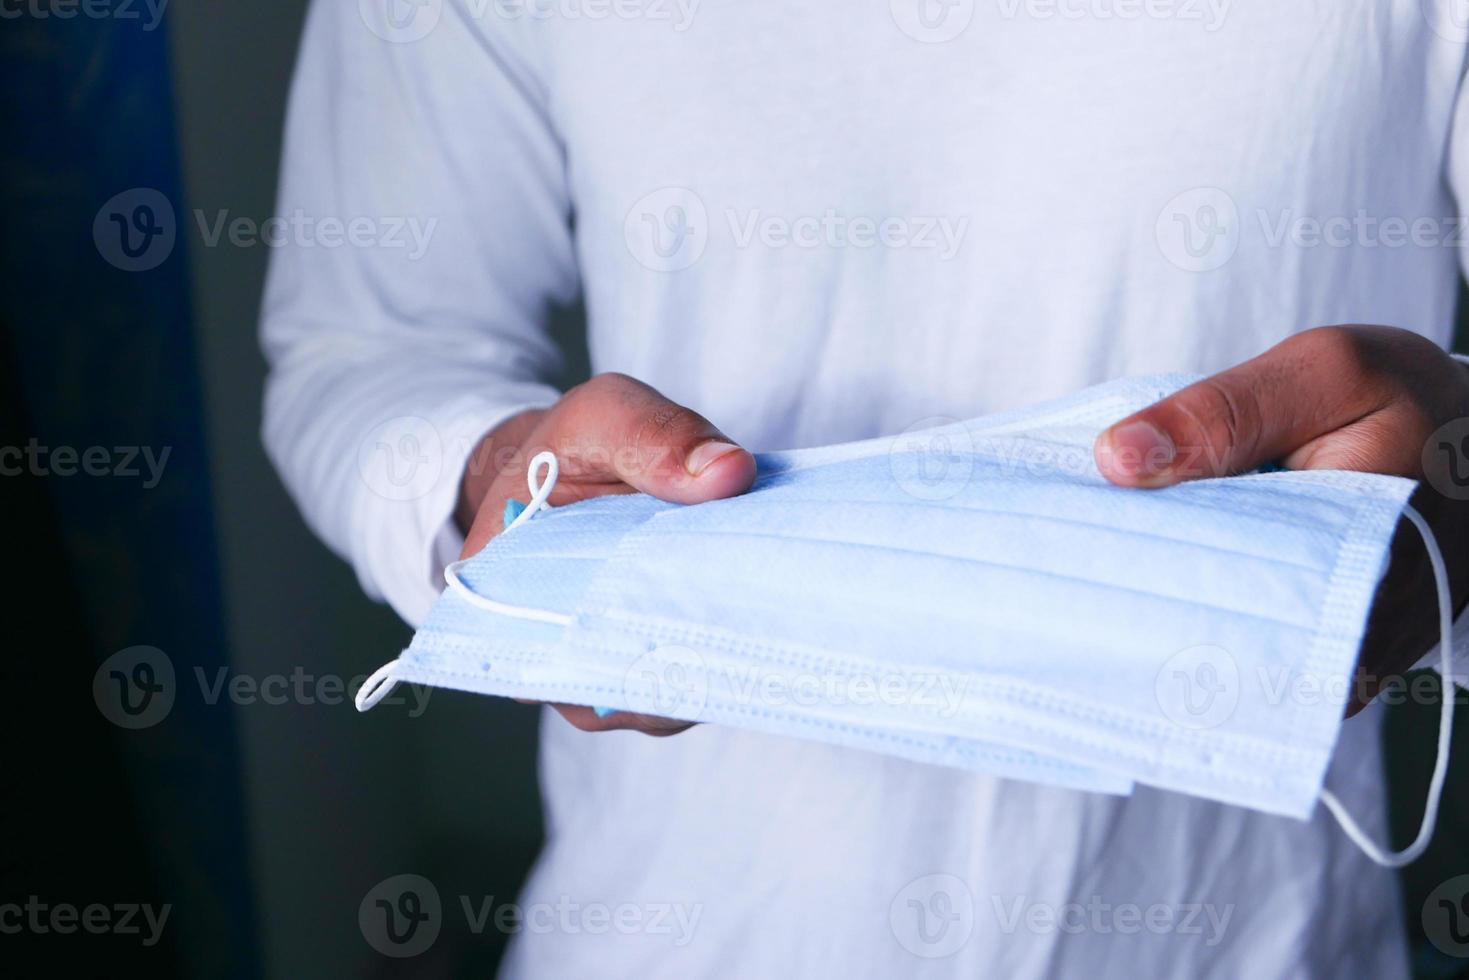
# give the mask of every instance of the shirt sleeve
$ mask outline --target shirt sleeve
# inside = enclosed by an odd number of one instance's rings
[[[451,518],[466,461],[481,436],[514,413],[551,404],[560,393],[545,381],[559,369],[560,355],[545,329],[551,310],[574,301],[578,288],[563,149],[550,121],[545,96],[520,20],[470,16],[458,1],[413,6],[411,22],[387,19],[396,5],[314,0],[306,24],[288,111],[280,189],[260,328],[269,368],[262,426],[266,449],[312,529],[352,565],[365,591],[417,625],[442,587],[440,570],[461,544]]]

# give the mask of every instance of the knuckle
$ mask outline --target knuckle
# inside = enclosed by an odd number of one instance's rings
[[[1358,346],[1370,338],[1364,333],[1349,326],[1337,325],[1330,325],[1310,328],[1288,338],[1285,344],[1302,348],[1302,352],[1318,356],[1325,354],[1347,355],[1354,354]]]
[[[693,426],[695,416],[690,410],[668,402],[660,402],[644,413],[638,421],[633,433],[632,444],[641,452],[661,454],[671,449],[681,448],[681,443]]]
[[[1435,376],[1434,367],[1443,365],[1444,353],[1432,340],[1405,329],[1372,325],[1350,325],[1316,328],[1298,336],[1311,342],[1302,351],[1304,365],[1319,371],[1324,369],[1351,391],[1347,401],[1361,414],[1384,409],[1404,401],[1426,407]]]
[[[1209,455],[1206,462],[1214,473],[1230,472],[1239,459],[1248,457],[1253,453],[1260,424],[1259,403],[1252,389],[1245,385],[1234,385],[1212,377],[1200,383],[1194,399],[1185,399],[1180,406],[1189,418],[1197,446]]]
[[[653,408],[648,414],[645,425],[650,434],[662,437],[674,435],[690,421],[691,414],[688,410],[669,403],[664,403]]]
[[[619,390],[638,384],[631,376],[621,372],[611,371],[613,372],[603,372],[595,376],[591,380],[603,386],[613,390]]]
[[[1315,331],[1326,361],[1341,366],[1343,371],[1362,382],[1383,377],[1383,368],[1393,359],[1391,352],[1402,348],[1402,340],[1381,329],[1330,327]]]
[[[567,393],[566,398],[578,400],[598,399],[623,390],[631,380],[625,375],[615,372],[609,372],[596,375],[570,389]]]
[[[1391,352],[1401,347],[1402,340],[1394,335],[1404,332],[1378,327],[1340,325],[1317,327],[1300,333],[1289,340],[1300,360],[1292,366],[1298,369],[1327,367],[1334,373],[1357,384],[1371,383],[1384,375],[1383,367],[1392,359]]]

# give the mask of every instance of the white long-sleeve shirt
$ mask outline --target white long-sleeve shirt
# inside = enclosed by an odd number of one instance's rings
[[[1401,0],[1285,4],[1275,0],[953,0],[742,0],[430,0],[414,5],[315,0],[292,94],[279,210],[293,228],[271,263],[262,334],[271,365],[265,441],[313,528],[411,623],[423,617],[460,542],[451,519],[461,471],[478,437],[515,411],[554,402],[551,310],[584,299],[594,368],[636,375],[757,451],[839,442],[1025,405],[1129,373],[1222,370],[1311,325],[1364,321],[1402,326],[1448,344],[1465,238],[1457,197],[1469,172],[1461,84],[1469,30],[1449,16],[1454,5]],[[513,942],[507,976],[1155,977],[1398,976],[1406,971],[1394,877],[1368,863],[1323,813],[1305,824],[1142,788],[1127,800],[1063,791],[707,725],[670,739],[579,733],[548,711],[541,756],[549,842],[520,903],[528,910],[607,907],[611,925],[551,911]],[[1385,833],[1376,707],[1346,725],[1329,782],[1380,839]]]

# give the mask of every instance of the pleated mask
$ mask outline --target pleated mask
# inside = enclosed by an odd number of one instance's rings
[[[364,711],[399,681],[727,725],[876,751],[919,761],[1095,792],[1128,793],[1136,782],[1304,820],[1321,799],[1375,861],[1403,864],[1427,846],[1446,767],[1453,698],[1445,698],[1439,755],[1423,829],[1409,850],[1391,855],[1367,840],[1323,784],[1345,710],[1367,619],[1400,517],[1422,530],[1439,585],[1443,672],[1448,677],[1450,605],[1441,557],[1425,522],[1406,504],[1416,484],[1398,477],[1339,471],[1269,471],[1145,491],[1111,486],[1096,469],[1091,447],[1104,428],[1197,379],[1164,376],[1112,382],[1041,407],[841,446],[759,455],[756,484],[740,497],[687,506],[626,494],[549,508],[558,464],[545,452],[530,465],[528,506],[480,553],[445,570],[449,586],[402,655],[379,671],[357,694]]]

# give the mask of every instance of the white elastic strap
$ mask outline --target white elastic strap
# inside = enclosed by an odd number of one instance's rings
[[[459,572],[468,559],[449,563],[444,570],[445,581],[450,589],[474,606],[503,615],[565,626],[571,622],[571,616],[544,610],[501,603],[474,592],[460,578]],[[559,475],[559,465],[554,453],[547,451],[537,454],[532,460],[527,471],[527,483],[531,499],[523,511],[501,534],[510,533],[541,511],[551,508],[547,501],[554,489]],[[544,481],[538,479],[538,472],[543,466],[547,470]]]
[[[398,682],[393,675],[400,661],[395,658],[377,669],[367,678],[354,697],[355,708],[360,712],[365,712],[376,705],[396,687]]]
[[[530,496],[529,502],[521,514],[501,532],[507,533],[529,520],[539,511],[552,509],[548,500],[554,489],[559,477],[559,463],[554,453],[550,451],[542,451],[532,458],[527,471],[527,484]],[[543,465],[546,469],[546,475],[543,483],[538,476],[538,471]]]
[[[548,501],[559,475],[559,465],[554,453],[546,451],[535,455],[528,468],[527,480],[531,499],[525,509],[502,533],[507,533],[523,524],[538,512],[552,508]],[[458,572],[465,562],[461,560],[447,565],[443,573],[448,586],[465,599],[476,606],[506,615],[564,625],[570,622],[570,617],[542,610],[517,607],[495,602],[471,591],[458,576]],[[377,704],[395,688],[398,682],[394,676],[399,660],[394,659],[371,674],[356,694],[354,702],[358,712],[365,712]],[[544,480],[539,479],[539,471],[544,467],[546,471]]]
[[[1430,559],[1436,583],[1440,623],[1440,670],[1442,677],[1442,697],[1436,759],[1429,787],[1420,830],[1412,843],[1402,851],[1388,852],[1369,839],[1362,829],[1348,813],[1339,799],[1329,790],[1322,790],[1321,800],[1348,836],[1371,860],[1385,867],[1400,868],[1417,859],[1428,846],[1434,834],[1441,796],[1448,769],[1456,692],[1451,674],[1452,649],[1451,645],[1453,610],[1447,571],[1438,543],[1425,519],[1412,506],[1404,506],[1404,516],[1414,524],[1422,537]]]

